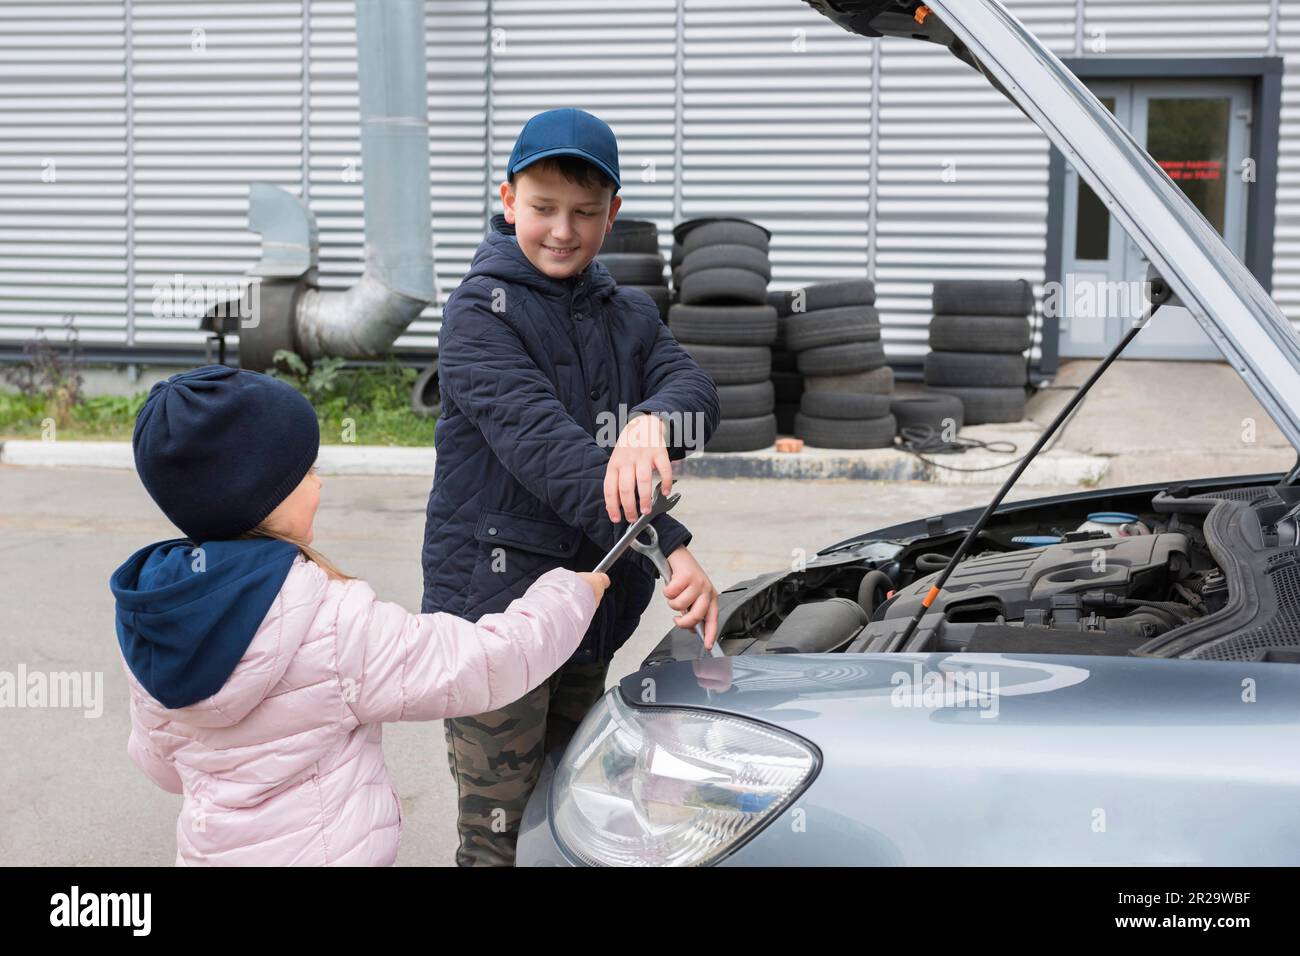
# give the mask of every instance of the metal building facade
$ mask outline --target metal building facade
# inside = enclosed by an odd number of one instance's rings
[[[924,351],[932,281],[960,277],[1044,279],[1048,210],[1048,145],[1037,129],[967,66],[929,44],[849,36],[797,0],[639,0],[598,6],[566,0],[432,0],[426,3],[433,220],[438,282],[444,296],[462,276],[491,211],[514,136],[528,115],[557,105],[577,105],[601,115],[619,134],[624,180],[622,216],[657,220],[667,256],[670,225],[696,216],[733,215],[755,219],[772,230],[773,288],[867,274],[876,279],[889,360],[914,363]],[[81,343],[131,356],[203,353],[195,319],[159,298],[181,281],[234,282],[257,258],[260,238],[246,229],[248,182],[269,181],[306,198],[320,226],[322,287],[342,290],[361,274],[363,233],[352,0],[273,2],[66,2],[0,3],[0,347],[16,351],[37,327],[77,326]],[[1300,0],[1223,3],[1219,0],[1007,0],[1007,4],[1057,55],[1285,56],[1273,279],[1274,298],[1295,321],[1300,312]],[[435,348],[439,310],[435,304],[395,343],[403,351]]]

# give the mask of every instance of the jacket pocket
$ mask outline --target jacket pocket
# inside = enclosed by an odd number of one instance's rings
[[[476,529],[475,538],[486,545],[510,547],[558,558],[569,558],[576,554],[582,542],[582,532],[563,523],[501,511],[484,511],[481,516]]]

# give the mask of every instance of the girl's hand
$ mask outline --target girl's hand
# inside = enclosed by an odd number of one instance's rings
[[[605,573],[591,572],[574,572],[591,586],[594,592],[597,606],[599,604],[606,590],[610,585],[610,579]]]
[[[661,477],[661,490],[663,495],[671,494],[672,483],[671,462],[665,441],[663,420],[652,414],[637,414],[625,426],[611,455],[604,482],[605,505],[611,521],[617,523],[621,520],[620,506],[629,523],[636,521],[639,516],[650,512],[653,487],[653,471],[657,471]]]

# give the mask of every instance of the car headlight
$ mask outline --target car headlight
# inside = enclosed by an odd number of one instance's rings
[[[814,750],[801,739],[771,727],[731,716],[704,711],[666,707],[628,708],[616,688],[599,700],[575,734],[553,779],[551,797],[555,833],[564,847],[589,865],[697,865],[711,863],[779,814],[811,780],[818,759]]]

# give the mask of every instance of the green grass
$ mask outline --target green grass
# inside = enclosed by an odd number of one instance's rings
[[[304,367],[289,368],[276,374],[303,394],[314,406],[320,426],[322,444],[363,444],[422,447],[432,447],[436,419],[416,416],[410,409],[410,391],[419,372],[390,359],[383,367],[340,369],[341,360],[324,360],[306,375]],[[55,432],[59,440],[115,440],[130,441],[136,415],[149,393],[144,389],[131,396],[97,396],[84,398],[72,407],[68,422]],[[53,406],[42,396],[31,397],[0,390],[0,439],[39,439],[43,437],[42,420],[53,416]]]

